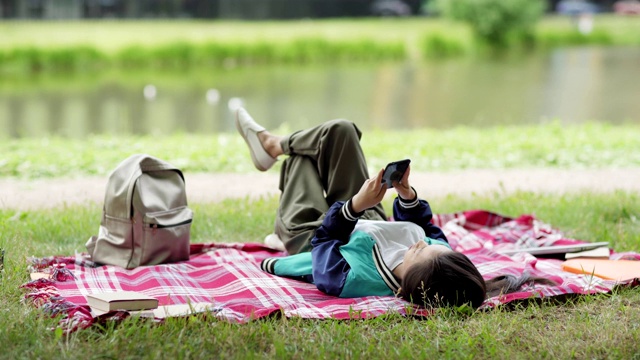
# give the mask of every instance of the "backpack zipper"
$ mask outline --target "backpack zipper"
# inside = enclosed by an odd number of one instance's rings
[[[150,229],[151,228],[158,229],[173,227],[179,226],[191,223],[192,221],[192,219],[188,219],[179,223],[169,225],[157,224],[149,224]]]

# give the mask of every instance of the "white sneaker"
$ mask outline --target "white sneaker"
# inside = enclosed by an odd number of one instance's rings
[[[249,147],[251,158],[256,168],[261,171],[265,171],[272,167],[276,160],[275,158],[271,157],[263,147],[258,137],[258,133],[265,130],[265,128],[255,122],[248,112],[243,108],[239,108],[236,113],[236,118],[235,120],[237,129]]]
[[[285,251],[286,250],[282,241],[277,234],[270,234],[265,237],[264,241],[265,245],[273,249],[281,251]]]

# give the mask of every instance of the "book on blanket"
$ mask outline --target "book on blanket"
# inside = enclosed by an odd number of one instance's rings
[[[611,251],[608,246],[603,246],[594,249],[576,252],[568,253],[564,255],[566,260],[577,258],[581,258],[604,259],[609,259]]]
[[[608,260],[598,259],[578,258],[565,261],[562,265],[562,269],[565,271],[580,274],[593,275],[604,279],[624,282],[625,281],[633,279],[640,278],[640,261],[634,260]]]
[[[138,292],[130,291],[117,291],[115,292],[104,292],[88,294],[86,296],[87,302],[90,307],[97,312],[107,312],[121,310],[129,311],[134,310],[139,310],[156,309],[159,303],[157,299]]]
[[[608,248],[608,242],[597,242],[593,243],[584,243],[569,245],[548,246],[525,248],[520,248],[497,251],[501,254],[508,255],[513,255],[517,253],[525,252],[538,257],[548,257],[556,255],[563,255],[584,252],[601,248]],[[600,257],[602,253],[600,249],[597,257]],[[590,257],[587,254],[581,256]]]

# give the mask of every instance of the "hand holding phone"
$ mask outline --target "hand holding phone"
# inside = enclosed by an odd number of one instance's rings
[[[365,180],[365,181],[359,191],[352,197],[351,201],[352,209],[357,213],[375,206],[381,202],[387,190],[386,186],[383,186],[382,180],[383,170],[381,169],[375,177]]]
[[[408,168],[411,161],[410,159],[405,159],[398,161],[392,162],[387,165],[383,173],[382,182],[385,183],[387,188],[393,188],[393,181],[400,182]]]

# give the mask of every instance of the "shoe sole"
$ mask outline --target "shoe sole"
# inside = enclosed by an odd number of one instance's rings
[[[239,115],[239,111],[236,112],[235,122],[236,128],[240,134],[243,138],[249,149],[250,155],[253,163],[255,167],[259,170],[264,172],[265,171],[269,169],[265,168],[259,164],[253,150],[251,145],[246,136],[240,124]]]

